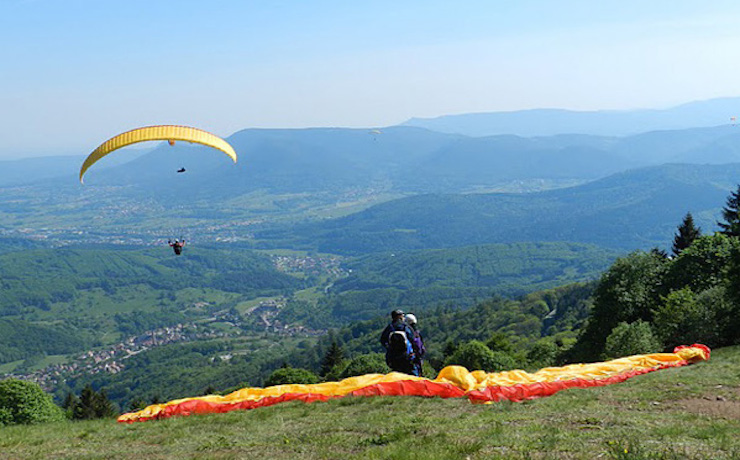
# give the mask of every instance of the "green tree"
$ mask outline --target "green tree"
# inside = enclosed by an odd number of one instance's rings
[[[264,382],[264,386],[270,386],[286,384],[314,384],[319,382],[319,376],[308,370],[299,368],[283,367],[274,371]]]
[[[732,301],[729,296],[727,286],[723,284],[703,291],[697,294],[696,303],[705,320],[701,323],[694,326],[700,330],[700,334],[695,342],[703,343],[713,348],[739,343],[733,340],[733,334],[737,334],[737,329],[740,325],[738,322],[733,323],[733,319],[737,322],[737,308],[738,304]]]
[[[550,338],[544,338],[537,341],[527,353],[526,358],[530,365],[538,367],[545,367],[555,365],[559,354],[560,350],[556,343]]]
[[[662,346],[659,340],[655,336],[648,322],[638,320],[632,323],[620,322],[609,335],[606,340],[603,357],[606,359],[618,358],[637,354],[654,353],[662,350]]]
[[[66,417],[71,419],[73,416],[73,412],[74,408],[78,403],[78,399],[74,393],[68,392],[66,395],[62,405],[62,407],[65,411]]]
[[[663,286],[661,290],[662,295],[667,295],[672,291],[689,287],[692,291],[697,293],[724,283],[727,278],[727,271],[731,261],[733,250],[740,248],[740,240],[719,233],[702,236],[696,239],[691,246],[682,251],[667,268],[664,278]]]
[[[339,375],[340,378],[345,378],[368,374],[385,374],[391,371],[386,364],[384,355],[380,353],[373,353],[358,356],[352,359]]]
[[[443,348],[442,354],[444,359],[448,358],[450,356],[456,352],[459,347],[459,344],[451,340],[447,340]]]
[[[672,248],[674,255],[678,256],[682,251],[690,246],[697,237],[701,236],[701,229],[695,226],[692,214],[689,211],[684,218],[682,223],[678,228],[678,233],[674,236],[674,240]]]
[[[721,312],[719,318],[725,326],[722,336],[722,343],[725,345],[740,344],[740,248],[734,248],[731,255],[731,259],[728,270],[728,276],[729,282],[727,288],[727,296],[730,304],[727,309]]]
[[[664,273],[670,261],[656,254],[638,251],[617,260],[602,276],[594,293],[594,304],[583,333],[569,355],[570,360],[581,361],[599,359],[604,350],[606,339],[615,327],[621,322],[631,323],[640,320],[650,322],[652,318],[652,313],[661,302],[660,296]]]
[[[132,411],[138,411],[144,409],[148,405],[144,399],[140,398],[134,398],[129,402],[128,406],[131,412]]]
[[[118,414],[108,397],[104,389],[97,393],[88,383],[83,389],[72,410],[72,418],[79,420],[83,420],[112,417]]]
[[[722,210],[722,217],[725,222],[717,222],[721,229],[723,234],[730,236],[736,237],[740,236],[740,186],[739,184],[737,190],[733,192],[728,196],[725,207]]]
[[[512,357],[505,353],[492,351],[486,345],[479,341],[473,340],[459,347],[445,362],[446,365],[459,365],[465,367],[470,371],[477,370],[484,370],[490,372],[496,372],[511,369],[516,367],[516,362]]]
[[[341,345],[338,344],[336,340],[333,340],[329,348],[323,358],[321,362],[321,366],[320,375],[325,376],[336,366],[340,365],[344,361],[345,357],[344,351]]]
[[[697,305],[696,296],[690,288],[685,288],[671,292],[665,299],[665,303],[658,308],[654,314],[654,319],[653,323],[658,336],[664,344],[673,346],[683,344],[687,335],[692,334],[701,319],[699,310]],[[696,340],[694,339],[687,339],[692,343]]]
[[[50,395],[46,393],[35,383],[12,379],[0,380],[0,426],[7,424],[32,424],[63,420],[64,416],[62,409],[54,404]]]
[[[509,337],[506,333],[498,332],[493,334],[485,344],[490,350],[502,352],[508,354],[512,354],[514,350],[513,346]]]

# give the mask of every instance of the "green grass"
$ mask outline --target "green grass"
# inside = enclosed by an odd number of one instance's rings
[[[21,365],[24,361],[25,360],[18,360],[6,363],[0,365],[0,374],[11,373],[17,366]]]
[[[406,397],[346,398],[315,404],[291,403],[249,411],[171,419],[123,426],[112,421],[70,422],[27,427],[15,426],[0,429],[0,458],[209,458],[220,459],[245,458],[304,458],[465,459],[500,458],[719,459],[740,457],[740,373],[740,346],[716,351],[712,361],[683,368],[669,369],[638,377],[621,384],[600,388],[568,390],[549,398],[520,403],[505,402],[476,406],[463,399],[447,400]]]
[[[279,297],[272,296],[274,297],[260,297],[244,301],[239,302],[234,306],[241,315],[245,315],[248,309],[258,306],[262,301],[277,300]]]

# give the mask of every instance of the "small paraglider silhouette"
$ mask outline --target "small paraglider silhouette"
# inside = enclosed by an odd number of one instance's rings
[[[168,242],[169,246],[173,248],[175,255],[181,255],[183,246],[185,245],[185,240],[181,238],[180,240],[176,239],[173,243],[170,239]]]
[[[377,141],[377,135],[383,134],[382,133],[382,131],[378,129],[373,129],[368,132],[373,138],[374,141]]]
[[[736,125],[736,121],[737,117],[735,116],[731,116],[730,119],[732,126],[735,126]]]

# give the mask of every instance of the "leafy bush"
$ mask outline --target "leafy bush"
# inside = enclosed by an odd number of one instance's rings
[[[618,358],[632,355],[657,352],[661,350],[662,346],[660,342],[655,336],[649,323],[644,321],[639,320],[631,323],[623,322],[619,323],[607,337],[604,352],[604,359]]]
[[[466,367],[469,370],[484,370],[490,372],[495,372],[510,369],[516,367],[516,361],[509,355],[502,352],[495,352],[489,349],[486,345],[479,341],[474,340],[462,345],[446,360],[445,365],[458,365]]]
[[[298,368],[284,367],[274,371],[265,381],[264,386],[271,386],[285,384],[314,384],[319,382],[319,377],[309,370]]]
[[[391,371],[386,364],[384,355],[380,353],[372,353],[358,356],[351,360],[339,375],[341,379],[349,377],[375,373],[378,374],[385,374]]]
[[[31,424],[61,420],[64,419],[63,411],[53,403],[51,396],[45,393],[37,384],[15,379],[0,380],[0,425],[7,424]]]
[[[0,427],[11,424],[13,421],[13,415],[10,410],[11,409],[0,407]]]
[[[560,351],[559,347],[550,339],[542,339],[537,341],[528,352],[526,356],[528,362],[532,365],[538,367],[546,367],[555,365]]]

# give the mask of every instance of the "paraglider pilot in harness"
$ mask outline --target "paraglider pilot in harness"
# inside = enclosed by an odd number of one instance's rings
[[[183,246],[185,245],[185,241],[184,239],[180,240],[175,239],[174,244],[172,241],[168,240],[168,242],[169,246],[173,248],[174,252],[176,255],[180,255],[182,251]]]
[[[393,371],[419,376],[419,372],[415,364],[416,349],[415,351],[412,340],[414,336],[414,332],[404,321],[404,313],[400,310],[394,310],[391,314],[392,321],[383,331],[380,338],[380,342],[386,351],[386,362]]]

